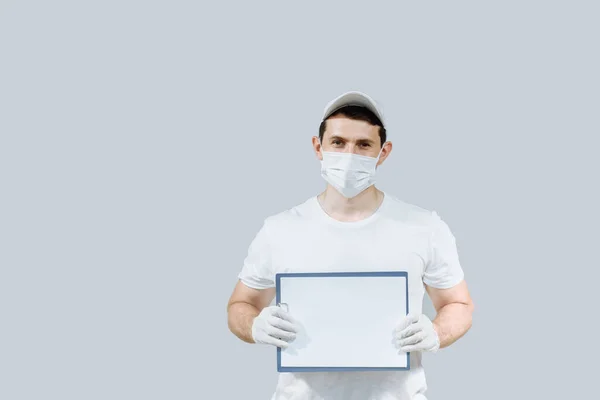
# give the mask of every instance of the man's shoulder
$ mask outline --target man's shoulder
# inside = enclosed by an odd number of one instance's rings
[[[427,225],[431,224],[434,211],[407,201],[386,192],[385,194],[387,203],[385,210],[385,213],[387,217],[397,221],[412,225]]]
[[[276,212],[265,217],[265,225],[272,227],[286,227],[294,223],[310,219],[314,216],[314,209],[316,198],[316,196],[312,196],[303,201],[280,211]]]

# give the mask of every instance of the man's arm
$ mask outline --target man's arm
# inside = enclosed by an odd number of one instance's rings
[[[238,281],[234,289],[227,306],[228,320],[228,326],[231,332],[246,343],[254,343],[252,336],[252,326],[254,318],[258,316],[262,309],[269,305],[275,296],[275,288],[269,288],[260,290],[251,288],[247,286],[240,281]]]
[[[439,289],[428,286],[425,287],[437,312],[436,318],[432,321],[440,341],[440,348],[447,347],[459,339],[469,330],[472,325],[472,316],[474,309],[474,305],[471,298],[465,280],[450,289]]]

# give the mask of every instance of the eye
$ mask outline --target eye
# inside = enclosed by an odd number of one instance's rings
[[[361,146],[364,147],[370,147],[372,146],[368,143],[362,143]]]

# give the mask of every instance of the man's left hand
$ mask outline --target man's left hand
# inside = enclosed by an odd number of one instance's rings
[[[393,331],[393,342],[395,347],[399,349],[399,353],[405,353],[413,351],[436,352],[440,347],[440,343],[438,335],[431,320],[425,314],[411,314],[405,317]]]

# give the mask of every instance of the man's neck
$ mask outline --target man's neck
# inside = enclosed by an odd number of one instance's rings
[[[378,189],[373,185],[354,197],[349,199],[343,196],[332,186],[328,185],[325,191],[318,195],[317,197],[321,206],[325,212],[335,219],[346,222],[358,221],[366,218],[373,214],[380,206],[384,197],[384,193]]]

